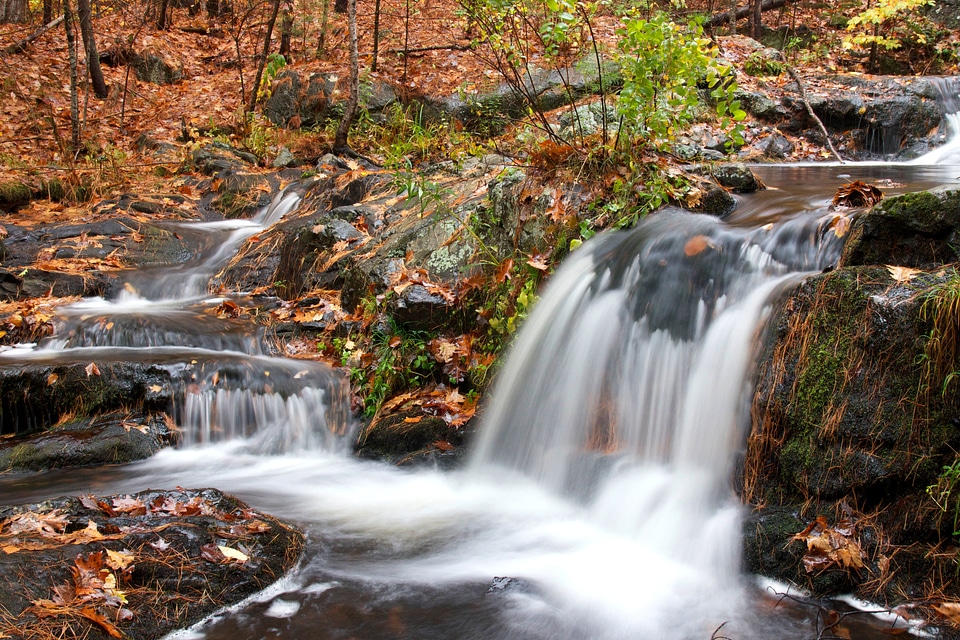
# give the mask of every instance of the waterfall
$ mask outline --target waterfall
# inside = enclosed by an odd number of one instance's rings
[[[731,576],[738,572],[738,523],[736,501],[730,483],[734,462],[744,443],[752,367],[769,300],[786,283],[836,261],[841,245],[833,233],[822,234],[817,216],[798,217],[771,228],[747,229],[730,226],[710,217],[670,209],[646,219],[631,231],[602,234],[576,251],[557,272],[519,334],[494,390],[472,461],[473,472],[486,473],[499,468],[523,476],[585,505],[594,521],[606,529],[635,539],[701,572]]]

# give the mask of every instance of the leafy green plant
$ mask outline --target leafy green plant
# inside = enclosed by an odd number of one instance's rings
[[[258,100],[263,100],[269,98],[271,94],[272,84],[276,76],[286,65],[286,60],[284,56],[277,53],[271,53],[267,59],[258,93]]]
[[[952,516],[952,536],[960,536],[960,498],[956,493],[960,483],[960,457],[952,463],[943,467],[941,473],[937,479],[937,482],[926,487],[926,492],[943,514]]]
[[[715,46],[704,36],[702,27],[696,23],[680,25],[672,21],[666,13],[656,12],[649,18],[625,16],[618,31],[618,61],[624,82],[617,105],[623,121],[619,143],[629,147],[638,142],[660,149],[672,141],[678,128],[695,120],[701,102],[700,87],[704,88],[714,105],[722,127],[731,130],[729,134],[735,143],[742,143],[742,125],[738,124],[746,115],[734,95],[736,88],[732,69],[720,59]]]
[[[900,38],[891,36],[890,31],[893,22],[903,20],[912,12],[921,7],[932,4],[934,0],[875,0],[874,4],[847,21],[846,30],[853,32],[859,32],[844,39],[844,47],[848,48],[868,46],[874,47],[879,46],[888,50],[897,49],[902,45]],[[920,33],[921,43],[924,39]]]

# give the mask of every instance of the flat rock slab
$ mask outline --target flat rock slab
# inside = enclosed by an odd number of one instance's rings
[[[146,491],[132,495],[103,497],[64,497],[26,506],[0,507],[0,638],[22,639],[43,637],[103,639],[107,638],[154,639],[198,621],[218,609],[249,596],[280,578],[298,559],[304,543],[301,532],[249,507],[235,498],[212,489],[172,491]]]

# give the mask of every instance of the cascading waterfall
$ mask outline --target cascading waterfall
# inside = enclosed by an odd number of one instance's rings
[[[505,467],[586,504],[591,518],[605,528],[647,543],[671,558],[718,577],[737,575],[739,522],[730,480],[736,455],[745,438],[743,413],[757,338],[771,294],[802,271],[818,270],[836,261],[840,245],[834,233],[822,233],[822,222],[809,217],[787,222],[774,230],[733,228],[711,218],[675,210],[662,212],[625,233],[609,234],[583,246],[559,269],[518,337],[494,392],[472,465],[479,474],[491,467]]]
[[[193,259],[175,267],[130,273],[125,287],[116,300],[90,299],[59,308],[55,334],[33,350],[15,349],[0,353],[0,357],[20,363],[50,364],[135,362],[160,366],[167,372],[172,387],[173,405],[169,410],[180,431],[181,445],[193,446],[247,437],[250,448],[264,454],[306,450],[334,450],[345,447],[350,424],[348,383],[323,364],[267,357],[260,333],[252,332],[247,324],[212,314],[223,300],[205,295],[211,277],[234,255],[245,240],[271,226],[298,207],[302,196],[294,187],[282,191],[253,219],[175,225],[186,236],[197,237],[198,249]]]

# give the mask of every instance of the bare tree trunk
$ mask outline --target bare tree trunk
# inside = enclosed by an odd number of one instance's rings
[[[30,16],[28,0],[0,0],[0,23],[24,23],[29,21]]]
[[[53,19],[53,0],[43,0],[43,24],[49,24]]]
[[[87,66],[95,95],[102,100],[108,96],[108,91],[101,68],[92,25],[92,14],[90,0],[77,0],[79,23],[87,60]]]
[[[335,0],[334,5],[334,12],[339,14],[348,13],[348,0]]]
[[[319,53],[325,53],[326,40],[326,36],[328,28],[329,7],[330,3],[329,0],[322,0],[322,13],[320,29],[320,33],[318,38],[317,51]]]
[[[352,153],[348,143],[348,134],[356,115],[358,105],[359,83],[359,69],[358,40],[356,14],[357,13],[356,0],[348,0],[348,21],[350,48],[350,93],[342,119],[337,128],[334,145],[334,151],[338,153]]]
[[[157,23],[157,30],[165,30],[167,26],[168,0],[160,0],[159,13]]]
[[[279,54],[283,56],[289,62],[291,58],[291,45],[293,25],[293,20],[291,3],[285,2],[283,9],[281,23],[281,37],[279,50]]]
[[[250,114],[254,111],[259,98],[260,86],[263,76],[263,72],[269,52],[272,38],[272,32],[274,28],[279,11],[281,0],[274,0],[273,9],[269,20],[266,29],[263,48],[254,82],[252,88],[252,94],[247,110]]]
[[[72,146],[74,152],[80,148],[80,127],[77,85],[78,81],[78,64],[76,46],[76,39],[73,24],[73,15],[69,0],[63,0],[64,23],[67,42],[70,73],[71,122]]]
[[[763,34],[762,15],[762,0],[750,0],[750,6],[752,11],[751,20],[751,31],[753,39],[759,41]]]
[[[379,41],[381,4],[381,0],[375,0],[373,34],[373,48],[371,68],[371,72],[377,72],[378,68]]]

